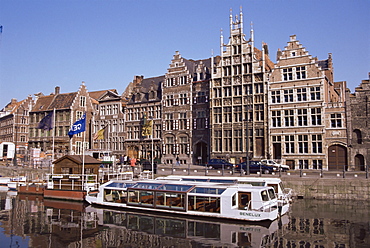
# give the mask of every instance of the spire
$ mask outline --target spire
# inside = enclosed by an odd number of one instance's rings
[[[233,24],[232,10],[230,7],[230,14],[229,19],[230,25],[229,23],[230,27],[230,33],[231,35]]]
[[[243,31],[243,19],[242,6],[240,6],[240,27],[242,33]]]
[[[223,44],[224,46],[223,37],[223,31],[221,28],[220,33],[221,33],[220,38],[220,54],[222,57],[223,49]]]

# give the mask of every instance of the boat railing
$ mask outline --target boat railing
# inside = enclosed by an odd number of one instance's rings
[[[47,174],[47,188],[50,189],[74,190],[80,190],[89,191],[98,189],[99,185],[96,174]]]

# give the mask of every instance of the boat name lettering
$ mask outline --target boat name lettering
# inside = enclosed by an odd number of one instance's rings
[[[261,232],[261,229],[257,228],[252,228],[240,227],[240,230],[243,231],[250,231],[257,232]]]
[[[261,214],[251,213],[244,212],[240,212],[240,215],[248,216],[253,217],[261,217]]]

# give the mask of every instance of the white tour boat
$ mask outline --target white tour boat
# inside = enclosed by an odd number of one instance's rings
[[[106,206],[131,209],[188,215],[202,217],[222,218],[235,220],[254,221],[272,221],[278,218],[280,214],[285,214],[288,208],[282,208],[278,206],[278,201],[273,187],[257,186],[252,186],[248,184],[224,183],[198,182],[159,180],[133,181],[113,181],[102,184],[99,188],[98,193],[92,194],[88,194],[85,199],[91,204],[96,204]]]

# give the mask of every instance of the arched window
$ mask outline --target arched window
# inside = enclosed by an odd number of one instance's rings
[[[360,130],[356,129],[352,132],[354,133],[354,137],[356,140],[357,144],[361,144],[363,143],[362,140],[362,134]]]

